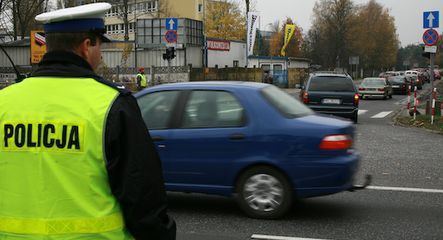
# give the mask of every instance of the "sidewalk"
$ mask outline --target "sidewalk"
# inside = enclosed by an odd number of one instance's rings
[[[281,88],[282,90],[286,92],[292,96],[298,97],[296,98],[298,99],[299,94],[301,90],[300,88]]]

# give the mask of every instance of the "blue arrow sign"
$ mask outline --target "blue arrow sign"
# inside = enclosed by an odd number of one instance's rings
[[[166,18],[166,24],[165,22],[166,28],[166,30],[174,30],[176,31],[178,27],[178,19],[176,18]]]
[[[439,28],[439,11],[432,11],[428,12],[424,12],[423,15],[423,28]]]

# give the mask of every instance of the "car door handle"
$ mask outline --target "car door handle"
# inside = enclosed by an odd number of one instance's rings
[[[231,134],[229,137],[229,139],[234,140],[243,140],[245,138],[244,134],[237,133],[235,134]]]
[[[165,139],[163,137],[159,136],[153,136],[151,137],[153,141],[162,141]]]

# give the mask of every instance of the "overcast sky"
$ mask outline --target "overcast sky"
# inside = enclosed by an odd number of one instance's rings
[[[402,46],[414,43],[422,43],[422,36],[425,29],[423,29],[423,11],[440,11],[440,28],[437,29],[440,34],[443,30],[443,22],[442,18],[443,10],[443,0],[378,0],[377,2],[390,10],[391,15],[395,17],[395,22],[397,30]],[[268,24],[275,22],[277,20],[283,21],[287,17],[291,17],[299,25],[303,28],[303,32],[306,33],[310,28],[316,26],[311,26],[312,18],[312,10],[316,1],[317,0],[255,0],[256,4],[256,9],[260,14],[262,18],[260,24],[262,29],[269,30]],[[354,0],[354,4],[365,4],[370,0]]]

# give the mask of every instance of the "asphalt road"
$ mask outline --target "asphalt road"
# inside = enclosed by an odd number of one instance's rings
[[[369,189],[356,192],[346,192],[333,195],[296,201],[292,210],[283,220],[258,220],[245,217],[232,199],[210,195],[169,193],[170,212],[177,222],[179,240],[241,240],[251,239],[252,234],[275,236],[284,236],[288,240],[305,238],[326,239],[443,239],[443,136],[420,129],[394,126],[391,119],[395,111],[403,104],[406,96],[394,95],[394,99],[384,100],[361,100],[359,122],[356,126],[356,149],[363,155],[357,179],[362,180],[365,174],[373,174],[373,183]],[[268,237],[268,239],[285,239]]]

